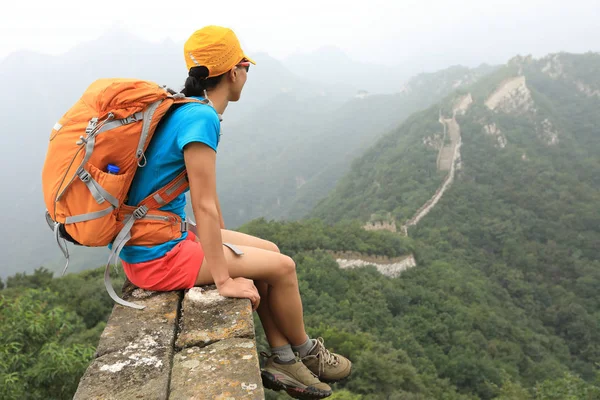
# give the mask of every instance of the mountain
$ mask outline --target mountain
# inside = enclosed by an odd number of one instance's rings
[[[439,103],[408,118],[398,129],[386,135],[354,162],[350,171],[310,215],[331,223],[357,219],[370,230],[384,223],[411,237],[418,266],[402,274],[390,291],[398,296],[398,304],[390,299],[382,307],[394,315],[394,321],[377,330],[393,332],[388,338],[408,353],[412,365],[450,381],[460,393],[486,399],[568,398],[567,393],[577,393],[573,398],[597,398],[597,366],[600,359],[598,324],[600,301],[600,212],[600,53],[555,53],[539,59],[519,56],[474,84],[452,93]],[[580,380],[591,386],[584,390],[560,388],[567,381]],[[538,397],[543,390],[552,390],[552,397]]]
[[[450,142],[443,143],[444,120],[450,118],[457,103],[470,97],[469,112],[458,110],[456,118],[463,133],[462,149],[459,156],[463,161],[471,143],[465,141],[466,129],[481,130],[481,135],[475,136],[480,143],[485,140],[491,141],[496,152],[490,153],[485,166],[502,157],[519,155],[519,165],[525,168],[531,165],[536,155],[548,163],[559,154],[563,158],[573,159],[573,163],[592,162],[589,155],[594,153],[597,137],[593,112],[599,96],[595,71],[598,53],[579,55],[559,53],[538,60],[517,57],[505,66],[476,83],[453,93],[442,102],[412,116],[394,131],[386,135],[354,162],[350,171],[330,195],[317,206],[312,214],[333,222],[346,218],[359,218],[366,222],[376,213],[389,213],[396,223],[404,223],[431,197],[447,175],[447,169],[440,169],[437,164],[442,148]],[[469,176],[462,169],[458,174]],[[478,149],[480,154],[484,153],[484,147]],[[582,115],[587,109],[591,115]],[[592,171],[588,165],[583,171]],[[582,158],[581,151],[588,155]],[[583,173],[577,169],[578,177]]]
[[[257,112],[237,123],[224,129],[222,153],[227,155],[219,160],[220,173],[219,180],[222,207],[226,212],[226,225],[235,227],[254,218],[261,217],[281,219],[299,218],[307,214],[317,202],[327,194],[347,171],[352,160],[376,142],[381,136],[401,123],[404,118],[416,111],[429,106],[457,88],[474,82],[482,76],[495,69],[491,66],[483,65],[475,69],[457,66],[438,72],[418,75],[407,82],[399,93],[387,95],[372,95],[364,91],[356,94],[354,98],[339,105],[322,97],[303,100],[292,93],[282,94]],[[225,172],[236,171],[235,175]]]

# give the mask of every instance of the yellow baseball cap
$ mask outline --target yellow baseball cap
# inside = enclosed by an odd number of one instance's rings
[[[192,67],[199,66],[204,66],[208,68],[209,72],[208,77],[213,77],[221,75],[230,70],[242,60],[247,60],[253,64],[257,64],[244,53],[237,37],[231,29],[219,26],[210,25],[202,28],[194,32],[184,44],[184,55],[188,72]]]

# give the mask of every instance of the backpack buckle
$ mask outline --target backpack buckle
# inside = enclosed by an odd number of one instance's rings
[[[137,209],[133,211],[133,215],[135,219],[140,219],[146,216],[147,213],[149,209],[145,206],[141,206],[137,208]]]
[[[121,124],[125,125],[140,121],[141,120],[143,119],[143,114],[142,112],[138,112],[127,117],[119,120]]]
[[[86,126],[86,134],[90,135],[93,132],[97,125],[98,119],[96,116],[89,121],[87,128]]]
[[[91,176],[89,173],[89,172],[82,168],[81,168],[77,171],[77,175],[81,180],[82,182],[86,183],[90,181],[91,180]]]

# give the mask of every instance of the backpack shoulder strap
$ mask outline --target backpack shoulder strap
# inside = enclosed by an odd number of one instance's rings
[[[187,177],[187,171],[184,169],[180,174],[175,177],[172,181],[160,189],[151,194],[139,203],[138,207],[145,206],[150,210],[159,208],[169,203],[189,188],[189,183]]]
[[[214,110],[214,106],[212,102],[208,97],[205,90],[205,99],[201,100],[193,98],[187,97],[181,93],[178,93],[172,96],[174,100],[174,104],[179,104],[190,103],[192,102],[204,104],[209,106],[213,108]],[[220,121],[222,122],[223,119],[222,114],[217,113]]]
[[[159,208],[169,203],[189,188],[189,183],[187,177],[187,172],[185,169],[179,174],[173,180],[162,188],[156,191],[148,196],[138,204],[138,207],[145,206],[150,210]],[[181,93],[178,93],[174,95],[173,94],[174,104],[194,103],[211,104],[210,101],[197,99],[183,96]]]

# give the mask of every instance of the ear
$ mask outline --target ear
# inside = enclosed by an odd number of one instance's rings
[[[237,68],[234,67],[234,68],[229,71],[228,76],[230,80],[230,81],[235,82],[237,79],[237,75],[238,73]]]

